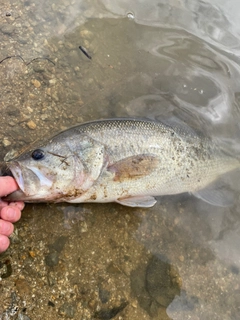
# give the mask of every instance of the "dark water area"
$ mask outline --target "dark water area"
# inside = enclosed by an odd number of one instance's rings
[[[30,143],[81,122],[110,117],[138,117],[160,120],[173,116],[202,132],[236,155],[240,154],[239,140],[240,132],[240,26],[238,12],[240,8],[238,1],[189,1],[185,0],[155,1],[80,1],[75,0],[41,1],[2,1],[0,11],[0,69],[1,99],[0,156],[9,158]],[[133,209],[114,204],[87,204],[71,205],[27,204],[22,219],[17,223],[11,246],[0,258],[0,315],[15,319],[154,319],[205,319],[240,319],[240,248],[240,224],[239,171],[226,176],[227,187],[234,197],[233,206],[225,208],[212,206],[188,194],[158,198],[158,203],[151,209]],[[15,304],[20,310],[10,314]]]

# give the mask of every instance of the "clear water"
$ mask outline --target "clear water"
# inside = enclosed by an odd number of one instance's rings
[[[82,1],[78,0],[32,1],[2,1],[0,12],[0,60],[6,59],[0,63],[1,99],[1,158],[9,151],[19,150],[40,137],[81,122],[94,119],[127,116],[135,116],[159,119],[173,115],[182,119],[233,150],[239,154],[240,84],[240,69],[239,65],[240,41],[239,2],[235,0],[195,1],[180,0],[138,1]],[[25,305],[28,316],[33,319],[50,319],[67,318],[66,303],[75,308],[74,319],[92,319],[94,315],[108,320],[112,315],[96,313],[106,309],[120,308],[114,319],[240,319],[240,280],[240,243],[239,177],[235,174],[228,177],[231,191],[235,197],[234,205],[229,208],[214,207],[187,195],[181,195],[161,198],[155,207],[146,210],[125,208],[115,204],[80,205],[72,207],[57,205],[27,205],[22,219],[16,226],[18,233],[10,249],[2,258],[10,257],[14,274],[2,281],[1,294],[10,298],[10,292],[17,289],[21,308]],[[60,260],[51,267],[51,253]],[[102,299],[100,292],[108,292],[111,298]],[[83,46],[92,59],[84,55],[79,46]],[[128,305],[121,311],[120,305],[126,301]],[[1,306],[1,313],[7,303]]]

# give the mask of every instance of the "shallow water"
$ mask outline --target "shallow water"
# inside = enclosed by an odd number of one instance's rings
[[[159,119],[174,116],[180,118],[238,154],[240,85],[239,55],[240,51],[240,25],[238,15],[239,5],[237,1],[186,1],[182,0],[160,1],[83,1],[66,0],[50,1],[30,1],[3,1],[0,10],[1,15],[0,32],[1,125],[0,136],[2,158],[8,153],[25,147],[32,141],[80,122],[94,119],[124,116],[135,116]],[[231,208],[214,207],[188,195],[181,195],[161,198],[155,207],[148,209],[133,209],[114,204],[93,204],[73,206],[61,205],[27,205],[21,221],[16,224],[17,233],[13,238],[12,247],[1,257],[0,271],[3,278],[0,285],[1,298],[0,313],[9,308],[11,292],[16,291],[19,311],[32,319],[65,319],[69,317],[75,319],[175,319],[236,319],[240,318],[239,281],[240,256],[239,241],[240,218],[239,201],[239,186],[237,173],[227,176],[231,191],[236,198]],[[79,46],[83,46],[92,59],[84,55]]]

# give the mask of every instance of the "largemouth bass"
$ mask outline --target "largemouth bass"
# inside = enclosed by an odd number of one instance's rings
[[[240,164],[238,159],[222,149],[210,139],[203,136],[187,126],[135,119],[111,119],[81,124],[56,135],[49,140],[40,144],[7,163],[8,169],[16,180],[20,189],[8,196],[7,200],[22,200],[26,202],[67,202],[74,203],[97,202],[114,202],[133,207],[151,207],[157,202],[153,196],[170,195],[188,192],[212,204],[225,205],[220,189],[210,191],[209,187],[223,174],[239,168]]]

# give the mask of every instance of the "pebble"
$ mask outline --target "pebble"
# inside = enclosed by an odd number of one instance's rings
[[[18,117],[20,115],[20,111],[19,108],[11,106],[9,108],[8,106],[7,113],[8,115],[12,117]]]
[[[30,250],[29,253],[30,257],[35,258],[36,256],[36,252],[32,250]]]
[[[69,303],[66,302],[59,308],[58,313],[62,316],[70,318],[74,318],[74,316],[76,312],[76,305]]]
[[[29,129],[34,130],[36,127],[35,121],[34,123],[31,119],[30,121],[27,122],[27,125]]]
[[[121,303],[121,305],[111,308],[103,309],[95,312],[94,317],[95,318],[105,320],[109,320],[113,318],[125,308],[128,304],[128,303],[129,302],[125,301]]]
[[[81,233],[84,233],[88,231],[88,227],[86,222],[84,220],[82,223],[81,229]]]
[[[53,273],[49,272],[48,277],[47,275],[47,280],[50,287],[54,285],[56,282],[56,281],[55,277]]]
[[[34,71],[37,72],[41,73],[45,71],[45,67],[41,65],[34,65],[33,68]],[[41,84],[37,79],[36,82],[37,80],[40,84],[41,87]]]
[[[21,36],[19,36],[17,40],[19,43],[23,44],[27,44],[28,42],[28,38]]]
[[[179,259],[182,263],[184,261],[184,257],[185,256],[181,255],[180,254]]]
[[[16,320],[30,320],[30,318],[26,315],[21,312],[20,311]]]
[[[101,288],[99,288],[99,297],[102,303],[107,303],[109,301],[111,293],[110,295],[110,292],[108,290]]]
[[[107,270],[107,272],[111,274],[120,274],[121,272],[119,268],[112,263],[114,262],[112,262],[108,265]]]
[[[68,239],[68,237],[64,236],[59,236],[55,241],[54,243],[50,245],[50,250],[54,250],[58,252],[59,253],[63,250],[66,243]]]
[[[49,117],[48,116],[47,114],[43,114],[40,116],[41,120],[45,121],[43,120],[45,120]]]
[[[55,85],[57,81],[56,79],[50,79],[49,82],[50,85]]]
[[[11,142],[7,139],[9,138],[4,137],[3,139],[3,143],[4,147],[10,146],[11,144]]]
[[[59,253],[55,251],[52,251],[52,252],[48,254],[45,258],[45,262],[47,266],[52,267],[57,265],[59,261]]]
[[[20,279],[16,280],[15,284],[19,294],[21,296],[29,295],[31,292],[30,287],[28,283],[25,279]]]
[[[0,26],[0,28],[1,32],[7,35],[11,35],[14,31],[15,30],[13,26],[9,24],[4,24]]]
[[[157,257],[153,256],[150,260],[146,270],[146,288],[152,298],[157,302],[157,304],[167,308],[168,306],[173,300],[175,296],[180,294],[180,288],[179,281],[176,279],[180,278],[176,270],[171,265]]]
[[[174,267],[168,263],[153,255],[149,260],[147,266],[140,264],[136,269],[132,271],[130,276],[132,293],[138,301],[139,306],[147,312],[151,318],[159,318],[159,312],[165,310],[175,297],[175,296],[180,294],[180,290],[181,284],[180,277]]]
[[[31,93],[29,93],[29,98],[32,99],[36,99],[36,95],[35,95]]]
[[[30,82],[36,87],[34,88],[38,88],[42,85],[41,84],[37,79],[34,79]]]
[[[80,36],[83,38],[87,39],[91,39],[93,35],[94,34],[90,31],[86,29],[81,31],[80,32]]]
[[[90,301],[89,299],[88,305],[90,309],[94,310],[96,307],[97,302],[93,299],[91,299]]]

